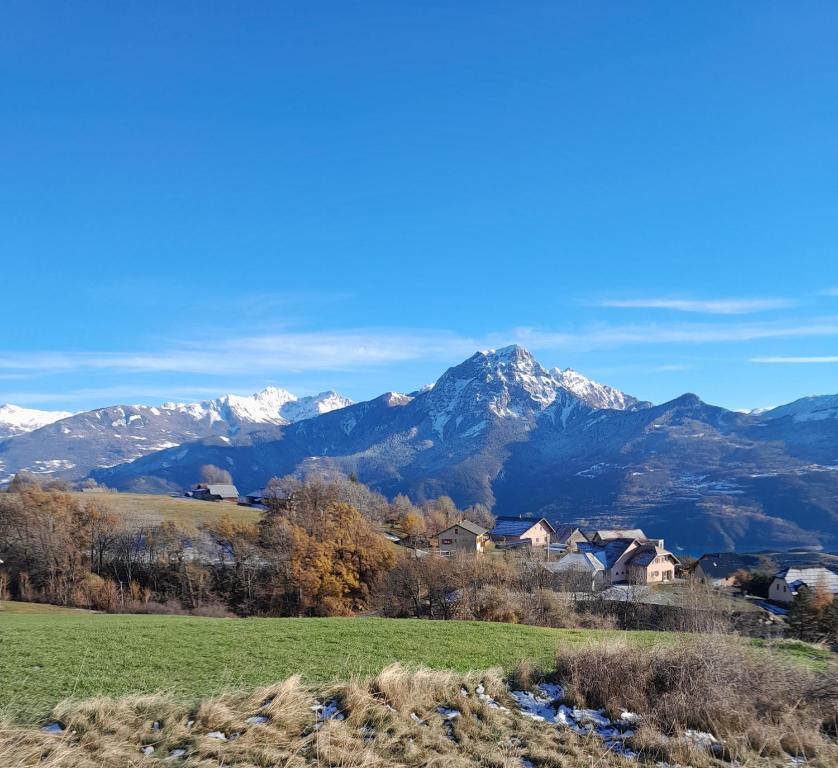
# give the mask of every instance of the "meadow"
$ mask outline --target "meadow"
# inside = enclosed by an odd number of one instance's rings
[[[481,622],[350,618],[219,619],[181,616],[113,615],[12,603],[0,604],[0,714],[14,720],[33,722],[46,717],[53,706],[64,698],[82,699],[101,694],[112,696],[162,691],[187,702],[233,689],[249,689],[299,674],[306,683],[321,684],[375,674],[394,662],[462,672],[496,667],[508,672],[522,659],[549,668],[558,650],[618,637],[639,646],[672,641],[678,635],[652,632],[622,632],[548,628]],[[780,647],[787,658],[823,667],[831,654],[798,644]]]
[[[78,502],[83,504],[92,500],[99,502],[131,527],[139,527],[167,522],[172,522],[184,526],[196,527],[203,523],[217,522],[223,515],[227,514],[241,520],[256,521],[259,517],[259,510],[234,504],[198,500],[184,497],[175,497],[164,495],[114,492],[98,494],[75,493],[71,494]]]

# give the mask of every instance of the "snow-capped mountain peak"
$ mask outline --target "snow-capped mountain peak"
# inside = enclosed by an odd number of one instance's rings
[[[289,422],[296,422],[349,406],[354,402],[334,391],[329,390],[314,396],[308,396],[300,398],[295,397],[280,407],[280,417]]]
[[[250,396],[241,396],[230,394],[211,402],[211,406],[217,404],[218,410],[226,409],[237,421],[253,423],[266,423],[283,424],[289,422],[281,414],[283,407],[297,400],[296,396],[284,389],[270,386]]]
[[[73,415],[70,411],[50,411],[26,408],[21,407],[11,404],[2,404],[0,408],[0,439],[29,432]]]
[[[323,392],[315,396],[298,397],[287,390],[273,386],[269,386],[249,396],[228,394],[218,398],[197,403],[167,403],[162,406],[162,410],[172,410],[187,413],[197,420],[207,419],[211,422],[224,421],[233,424],[266,424],[283,425],[309,418],[349,405],[352,401],[333,391]]]
[[[623,410],[636,406],[639,401],[615,388],[601,384],[586,377],[571,368],[562,369],[556,367],[550,372],[558,385],[572,393],[589,405],[598,409],[607,409]]]

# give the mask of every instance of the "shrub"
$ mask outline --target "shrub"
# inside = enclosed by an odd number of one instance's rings
[[[711,638],[685,638],[676,643],[643,648],[619,643],[562,649],[557,656],[556,677],[564,685],[568,701],[578,705],[601,707],[616,715],[624,708],[642,715],[648,725],[666,735],[676,735],[687,729],[707,731],[722,739],[733,753],[746,754],[756,746],[766,755],[780,748],[794,755],[812,755],[825,747],[824,729],[832,727],[838,717],[838,682],[834,668],[820,675],[769,654],[757,654],[735,638]]]

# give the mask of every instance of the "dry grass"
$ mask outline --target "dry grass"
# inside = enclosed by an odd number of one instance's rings
[[[129,527],[136,528],[170,522],[191,528],[196,528],[202,524],[218,522],[225,513],[235,518],[252,522],[258,520],[260,514],[259,510],[230,503],[211,502],[182,497],[174,497],[167,495],[113,492],[99,494],[71,493],[75,500],[82,504],[92,501],[99,503],[117,516]]]
[[[429,766],[439,768],[480,765],[492,768],[521,768],[523,757],[541,768],[631,764],[608,753],[599,740],[581,738],[569,731],[530,721],[513,712],[492,708],[474,694],[479,683],[492,695],[504,697],[505,686],[498,673],[462,675],[392,666],[368,681],[357,680],[319,692],[320,701],[336,700],[344,719],[324,721],[316,728],[315,693],[294,678],[248,695],[235,693],[206,700],[193,709],[162,696],[104,699],[59,706],[54,714],[67,728],[62,734],[48,734],[31,727],[0,725],[0,766],[55,768],[118,768],[160,764],[231,768],[330,766],[337,768],[373,768],[377,766]],[[455,707],[462,715],[447,721],[437,710],[438,706]],[[186,749],[184,758],[163,762],[176,749]],[[270,719],[262,725],[247,721],[258,714]],[[214,731],[224,732],[225,741],[210,736]],[[155,747],[148,758],[140,749]]]
[[[299,768],[316,765],[337,768],[383,768],[400,766],[521,768],[529,763],[538,768],[597,768],[638,765],[608,750],[597,736],[576,735],[572,730],[526,719],[515,710],[500,671],[464,674],[405,668],[394,664],[375,676],[315,690],[302,684],[298,676],[248,693],[238,691],[210,698],[191,707],[161,695],[59,704],[53,716],[67,728],[56,735],[32,727],[0,723],[0,767],[105,768],[163,765],[209,768]],[[795,668],[799,681],[781,669],[773,677],[747,654],[738,657],[733,650],[707,657],[707,648],[638,649],[614,645],[563,653],[557,671],[575,703],[619,709],[627,705],[647,717],[632,740],[644,764],[661,760],[697,768],[714,768],[735,757],[742,766],[786,766],[790,754],[807,754],[813,768],[835,767],[838,753],[821,729],[818,718],[835,711],[835,691],[815,676]],[[710,727],[725,740],[726,748],[716,756],[678,737],[685,727]],[[343,719],[317,720],[316,703],[332,704]],[[493,707],[477,690],[507,705],[509,709]],[[522,667],[519,671],[520,682],[539,673]],[[452,708],[461,714],[449,720],[438,709]],[[727,681],[726,693],[713,690]],[[700,649],[707,664],[696,661]],[[172,757],[174,750],[184,750],[183,756]]]
[[[745,761],[755,756],[783,758],[783,754],[809,758],[819,757],[838,763],[834,737],[838,730],[838,676],[834,667],[820,673],[791,663],[779,654],[758,653],[735,638],[685,638],[679,643],[638,649],[619,641],[560,651],[554,676],[562,682],[569,703],[602,708],[614,716],[624,709],[643,715],[646,726],[638,731],[634,746],[668,761],[683,763],[682,744],[676,737],[690,729],[712,733],[725,745],[717,751],[724,757]]]

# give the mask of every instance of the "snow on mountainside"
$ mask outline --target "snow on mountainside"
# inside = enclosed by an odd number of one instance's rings
[[[451,417],[456,417],[456,426],[468,425],[470,414],[487,408],[492,415],[500,419],[519,418],[536,415],[554,406],[552,410],[561,409],[564,414],[562,421],[566,420],[568,411],[583,403],[593,409],[611,408],[620,410],[635,407],[640,401],[611,387],[599,384],[569,369],[548,371],[539,364],[528,351],[516,344],[501,349],[478,352],[463,363],[446,371],[430,389],[421,391],[418,399],[431,416],[434,430],[441,438]],[[473,424],[469,428],[473,430],[478,427]]]
[[[623,410],[641,405],[638,399],[628,395],[615,388],[599,383],[587,378],[570,368],[563,369],[555,368],[551,370],[551,374],[558,384],[569,391],[594,408]]]
[[[160,406],[116,405],[76,414],[62,414],[30,431],[13,433],[0,442],[0,483],[20,470],[43,474],[55,474],[72,480],[82,478],[93,469],[123,464],[154,452],[205,438],[231,442],[254,432],[273,429],[344,407],[352,402],[334,392],[299,398],[284,389],[270,387],[249,397],[229,395],[197,403],[166,403]]]
[[[197,420],[222,421],[234,424],[265,424],[284,425],[351,405],[352,401],[333,391],[324,392],[314,396],[299,397],[284,389],[270,386],[250,396],[242,396],[231,394],[198,403],[165,403],[159,409],[165,411],[175,411],[188,414]]]
[[[73,415],[70,411],[49,411],[25,408],[10,404],[2,404],[0,408],[0,439],[29,432]]]
[[[767,419],[776,419],[790,416],[795,422],[818,421],[838,418],[838,395],[807,396],[788,404],[764,412],[760,415]]]
[[[344,408],[351,405],[353,401],[333,391],[327,391],[314,396],[304,397],[285,403],[280,410],[280,414],[288,423],[292,423]]]
[[[241,439],[205,438],[92,473],[93,478],[119,490],[177,490],[193,482],[203,464],[223,465],[241,486],[259,487],[272,476],[321,471],[351,473],[390,497],[403,492],[420,501],[448,494],[461,508],[480,501],[501,514],[544,515],[556,522],[579,521],[595,527],[648,527],[677,549],[710,551],[740,548],[834,547],[838,542],[838,419],[821,418],[828,399],[794,405],[798,414],[818,413],[818,420],[796,422],[775,412],[761,415],[737,413],[703,403],[696,395],[686,394],[655,407],[567,370],[548,371],[518,346],[477,353],[443,373],[433,386],[403,396],[393,393]]]

